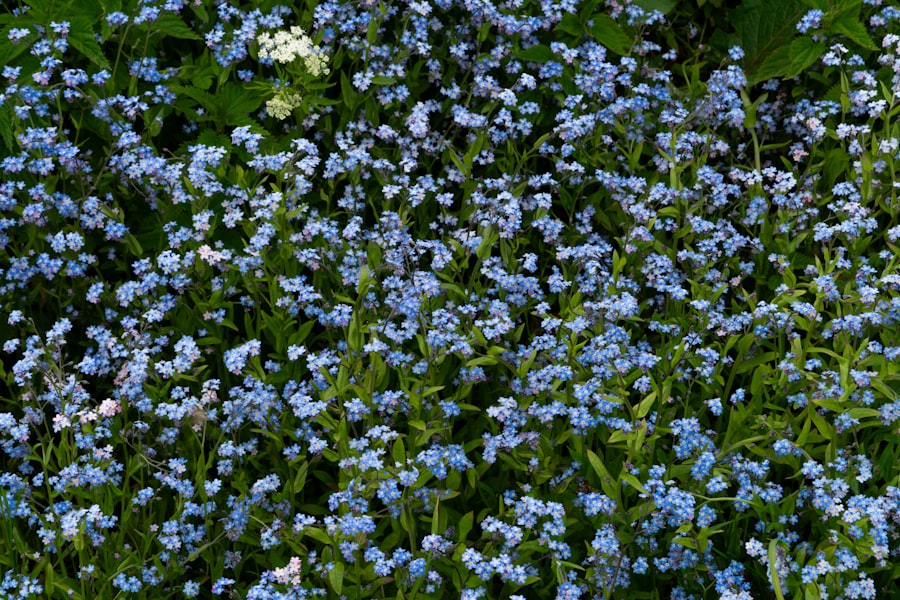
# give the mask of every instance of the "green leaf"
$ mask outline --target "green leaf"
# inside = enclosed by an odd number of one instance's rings
[[[460,544],[464,544],[465,541],[468,534],[472,529],[474,521],[474,512],[470,511],[461,518],[457,527],[458,532],[457,536],[457,540]]]
[[[566,13],[557,25],[555,30],[575,36],[579,37],[583,35],[584,28],[578,17],[570,13]]]
[[[667,14],[675,8],[677,4],[677,0],[634,0],[633,4],[642,8],[647,12],[657,10],[665,14]]]
[[[140,257],[143,255],[143,249],[136,237],[130,233],[125,233],[124,240],[125,238],[126,245],[133,255]]]
[[[801,37],[796,39],[791,43],[789,49],[790,63],[790,72],[788,77],[793,77],[800,74],[818,61],[827,48],[824,43],[814,41],[810,38],[806,37]]]
[[[95,38],[91,21],[77,20],[70,22],[70,28],[68,36],[69,43],[92,63],[102,69],[111,70],[111,65],[103,53],[100,46]]]
[[[850,40],[860,46],[867,49],[875,49],[876,45],[869,36],[864,25],[855,17],[851,13],[846,13],[833,22],[831,28],[833,32],[843,35]]]
[[[591,450],[587,450],[586,455],[591,466],[600,479],[602,489],[607,496],[614,499],[618,498],[618,489],[614,481],[605,467],[602,461],[596,453]]]
[[[790,67],[789,45],[796,33],[795,25],[807,9],[800,0],[745,0],[732,14],[736,37],[735,41],[745,52],[743,67],[752,83],[770,78],[783,76]],[[773,59],[773,55],[779,58]]]
[[[477,40],[482,43],[487,40],[487,39],[490,34],[491,22],[487,21],[480,26],[477,37]]]
[[[839,180],[843,180],[845,172],[852,163],[850,156],[846,151],[839,147],[836,147],[829,150],[826,154],[824,161],[824,167],[822,172],[824,176],[824,182],[828,190],[831,189]]]
[[[433,510],[431,525],[431,534],[436,535],[441,532],[440,523],[440,498],[439,496],[435,502],[434,512]],[[455,474],[459,475],[458,473]]]
[[[594,16],[593,21],[592,32],[597,41],[604,46],[618,55],[625,56],[630,53],[634,41],[632,37],[625,33],[622,29],[612,18],[605,14],[599,14]]]
[[[780,578],[777,569],[776,548],[779,541],[777,538],[770,541],[768,548],[768,554],[769,572],[770,580],[773,586],[776,597],[780,600],[784,600]]]
[[[375,45],[377,39],[377,35],[379,27],[379,22],[374,16],[370,16],[370,18],[367,29],[367,40],[370,45]]]
[[[297,471],[292,484],[292,491],[295,495],[300,493],[304,488],[307,478],[309,463],[304,461],[301,467]]]
[[[392,448],[392,456],[395,462],[405,467],[406,463],[406,452],[404,444],[402,438],[397,438],[399,439],[395,440]]]
[[[12,64],[13,60],[25,51],[29,49],[30,45],[29,41],[33,41],[36,35],[31,27],[27,28],[33,33],[14,45],[8,38],[10,30],[17,27],[22,27],[21,24],[15,23],[11,25],[3,28],[0,34],[0,63],[5,65]]]
[[[636,414],[636,418],[640,419],[644,418],[650,411],[656,402],[657,394],[656,392],[651,392],[639,405]]]
[[[183,20],[173,13],[167,12],[159,16],[153,23],[153,29],[174,38],[194,40],[202,40],[202,36],[198,34],[185,24]]]
[[[469,360],[466,364],[466,368],[485,365],[492,366],[498,364],[498,359],[494,356],[481,356]]]
[[[103,12],[108,13],[122,10],[122,0],[100,0],[100,5]]]
[[[637,478],[629,473],[622,472],[619,477],[622,481],[627,482],[629,485],[643,494],[647,494],[647,491]]]
[[[14,152],[16,146],[13,127],[13,123],[15,116],[12,108],[9,103],[0,104],[0,135],[10,153]]]
[[[244,86],[232,83],[227,83],[216,90],[215,97],[217,104],[216,111],[221,117],[221,121],[228,125],[247,125],[255,123],[248,114],[258,109],[264,100],[264,96],[260,92],[252,93]]]
[[[336,594],[341,595],[344,578],[344,564],[341,562],[336,562],[328,574],[328,579]]]
[[[766,56],[764,61],[757,69],[753,71],[752,76],[748,77],[749,82],[755,83],[772,79],[778,79],[788,77],[791,72],[791,67],[790,46],[785,46]]]
[[[349,78],[346,73],[342,71],[340,76],[341,82],[341,92],[343,101],[345,106],[348,110],[352,110],[355,106],[354,98],[355,92]]]
[[[463,162],[453,149],[448,147],[445,153],[445,157],[449,156],[450,159],[463,176],[468,176],[469,170],[465,166]]]
[[[548,46],[542,44],[538,44],[518,53],[518,58],[522,60],[539,63],[545,63],[554,59],[555,56]]]

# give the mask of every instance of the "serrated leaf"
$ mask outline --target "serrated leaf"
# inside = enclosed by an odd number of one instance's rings
[[[827,48],[824,43],[814,41],[810,38],[806,37],[801,37],[794,40],[789,47],[790,64],[790,72],[789,77],[793,77],[800,74],[818,61]]]
[[[103,53],[99,44],[95,38],[92,23],[89,21],[78,20],[70,22],[70,30],[67,38],[71,46],[87,58],[90,62],[103,69],[111,70],[111,66],[108,60]]]
[[[199,40],[203,38],[184,23],[184,21],[175,14],[167,12],[159,16],[153,23],[153,29],[172,37],[182,39]]]
[[[864,25],[857,20],[852,14],[847,14],[835,20],[832,24],[831,28],[833,32],[843,35],[848,39],[862,47],[868,49],[875,49],[876,45],[868,34]]]
[[[25,39],[20,41],[16,44],[11,43],[8,38],[10,30],[17,27],[22,27],[22,25],[14,23],[14,24],[3,28],[0,32],[0,39],[3,43],[0,46],[0,64],[6,65],[11,64],[14,59],[24,52],[29,49],[30,45],[25,41],[34,37],[35,35],[32,28],[27,28],[33,33]]]
[[[791,67],[787,47],[796,34],[795,25],[803,14],[808,10],[800,0],[747,0],[732,12],[732,20],[736,34],[735,42],[746,52],[743,67],[752,81],[759,81],[773,77],[764,77],[757,73],[772,54],[784,49],[782,63],[777,60],[771,60],[764,73],[784,72]]]
[[[789,46],[785,46],[767,56],[759,67],[753,71],[750,77],[748,78],[750,82],[755,83],[771,79],[788,77],[791,71],[791,60]]]
[[[216,104],[213,112],[218,116],[217,120],[229,125],[248,125],[253,123],[248,115],[260,107],[264,99],[263,95],[259,93],[250,93],[245,86],[232,83],[228,83],[218,88],[214,96]]]
[[[591,31],[598,42],[610,50],[622,56],[629,55],[634,41],[612,18],[605,14],[599,14],[593,17],[593,25]]]

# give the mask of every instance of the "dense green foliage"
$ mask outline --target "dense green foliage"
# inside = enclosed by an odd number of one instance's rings
[[[0,15],[0,539],[0,598],[406,598],[873,598],[899,576],[900,342],[896,160],[900,160],[900,10],[876,0],[607,0],[465,0],[254,2],[167,0],[28,0]]]

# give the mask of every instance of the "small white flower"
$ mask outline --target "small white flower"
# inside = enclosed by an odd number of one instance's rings
[[[272,35],[267,32],[260,34],[257,39],[260,46],[259,57],[263,59],[269,59],[284,64],[289,63],[298,58],[302,59],[308,72],[315,77],[328,73],[327,58],[321,48],[313,44],[311,38],[299,27],[294,26],[288,31],[279,31]]]

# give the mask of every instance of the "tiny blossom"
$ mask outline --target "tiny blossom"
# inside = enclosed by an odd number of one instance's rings
[[[808,10],[797,24],[796,27],[799,32],[804,34],[811,29],[817,29],[821,27],[821,21],[824,15],[823,11],[816,9]]]
[[[741,60],[745,55],[744,50],[738,46],[732,46],[728,51],[729,55],[733,61],[737,61]]]

